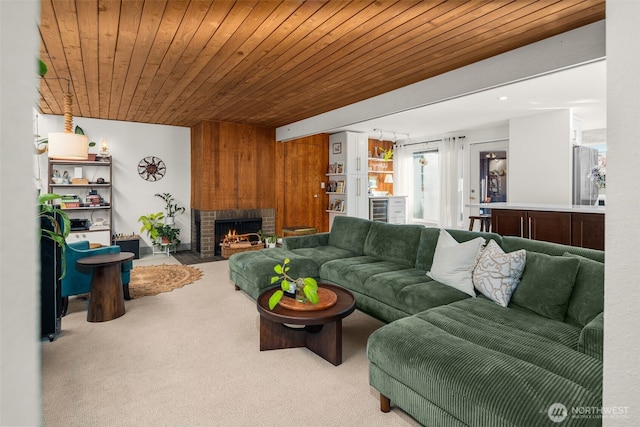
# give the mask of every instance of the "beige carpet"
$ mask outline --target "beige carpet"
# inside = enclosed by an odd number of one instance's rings
[[[156,295],[163,292],[169,292],[192,283],[197,280],[202,276],[202,272],[197,268],[184,265],[169,265],[164,264],[158,265],[137,266],[132,269],[129,287],[129,292],[132,299],[147,296]]]
[[[122,427],[158,426],[185,427],[234,426],[417,426],[417,422],[396,407],[388,415],[379,411],[379,394],[368,384],[368,363],[365,353],[367,336],[382,324],[357,310],[343,321],[343,364],[336,367],[304,348],[259,352],[259,317],[254,301],[241,291],[235,291],[228,279],[228,260],[197,265],[204,272],[201,279],[188,286],[154,296],[126,301],[126,315],[108,322],[92,323],[86,322],[86,301],[71,297],[68,315],[62,319],[62,334],[53,342],[42,342],[43,425],[51,427],[62,426]],[[174,258],[160,257],[158,263],[164,263]],[[305,403],[309,398],[315,403],[310,407]]]

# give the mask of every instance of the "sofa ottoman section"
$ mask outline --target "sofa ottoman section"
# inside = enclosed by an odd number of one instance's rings
[[[235,285],[237,289],[241,289],[256,300],[263,291],[272,286],[271,281],[271,277],[275,276],[274,267],[277,264],[281,264],[287,257],[292,261],[289,265],[291,269],[289,273],[292,277],[309,277],[318,278],[319,270],[319,263],[313,259],[299,255],[293,252],[279,248],[274,248],[257,251],[250,251],[233,254],[229,259],[229,263],[230,279]]]
[[[560,328],[559,341],[568,343],[580,332],[577,327],[523,312],[515,313],[515,325],[510,326],[493,319],[492,312],[516,311],[488,302],[484,315],[480,312],[471,313],[456,305],[467,303],[470,299],[424,312],[386,325],[376,331],[369,337],[367,351],[370,362],[370,384],[381,392],[382,410],[390,403],[385,396],[393,396],[393,402],[425,425],[553,425],[547,415],[548,408],[555,403],[561,403],[567,407],[602,406],[602,362],[566,345],[559,345],[555,338],[537,334],[542,330]],[[565,422],[566,425],[599,425],[599,419],[578,419]],[[527,323],[542,323],[529,327]]]

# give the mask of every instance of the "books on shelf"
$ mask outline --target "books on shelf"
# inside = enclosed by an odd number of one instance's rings
[[[342,174],[345,172],[344,169],[344,162],[337,162],[333,163],[330,163],[328,167],[328,174]]]
[[[336,181],[331,179],[328,183],[327,188],[327,192],[330,193],[339,193],[343,194],[345,191],[345,184],[344,180],[340,180]]]
[[[345,207],[344,200],[340,199],[335,199],[337,200],[331,200],[329,204],[328,211],[337,212],[344,212]]]

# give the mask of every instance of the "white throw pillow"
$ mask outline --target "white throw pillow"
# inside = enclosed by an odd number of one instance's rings
[[[477,290],[491,300],[504,307],[507,307],[513,293],[520,282],[525,267],[526,257],[526,252],[524,249],[515,251],[510,253],[505,253],[495,241],[491,240],[487,245],[480,255],[472,276],[474,285]]]
[[[459,243],[445,230],[441,229],[438,239],[431,269],[426,275],[437,281],[475,297],[475,293],[472,278],[472,272],[476,264],[478,256],[485,241],[481,236],[467,242]]]

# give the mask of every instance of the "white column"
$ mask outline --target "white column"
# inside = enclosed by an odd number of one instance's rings
[[[37,60],[39,51],[37,23],[39,14],[39,1],[0,1],[0,94],[0,184],[0,229],[2,234],[0,248],[0,426],[30,426],[41,425],[39,322],[39,254],[37,245],[36,204],[35,178],[32,173],[33,149],[32,118],[34,103],[37,98]]]
[[[607,94],[607,185],[605,295],[605,316],[604,391],[603,408],[625,407],[629,409],[626,418],[604,418],[603,426],[636,426],[640,424],[640,335],[638,331],[640,323],[640,301],[638,297],[638,282],[640,278],[640,257],[636,248],[640,238],[638,215],[640,211],[640,197],[637,190],[640,184],[640,69],[640,0],[606,0]]]

